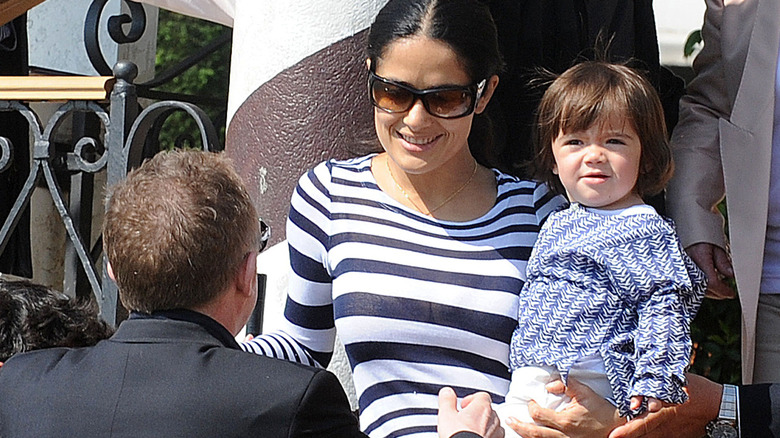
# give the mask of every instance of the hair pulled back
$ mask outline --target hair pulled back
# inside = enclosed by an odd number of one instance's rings
[[[380,11],[370,29],[368,39],[368,56],[374,66],[387,47],[398,39],[416,36],[423,36],[446,43],[457,54],[472,82],[477,82],[498,74],[504,66],[498,44],[497,31],[488,7],[477,0],[390,0]]]
[[[500,53],[496,27],[488,7],[477,0],[390,0],[379,12],[369,30],[367,54],[373,68],[379,62],[389,45],[400,39],[423,36],[445,43],[456,53],[461,64],[473,83],[498,75],[502,71],[504,64]],[[478,161],[485,165],[494,166],[492,155],[492,126],[485,112],[475,115],[469,139],[469,143],[472,153]]]

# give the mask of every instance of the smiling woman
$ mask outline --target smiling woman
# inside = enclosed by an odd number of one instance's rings
[[[389,94],[389,84],[405,84],[403,89],[396,85],[393,95],[400,104],[395,111],[388,111],[386,107],[375,104],[375,126],[379,140],[385,152],[375,159],[372,170],[382,190],[399,202],[426,215],[436,214],[438,218],[463,221],[479,217],[493,206],[495,197],[495,177],[489,169],[477,165],[469,147],[468,139],[474,115],[483,112],[498,82],[498,77],[494,74],[479,93],[479,83],[485,84],[487,79],[474,79],[464,70],[458,56],[448,43],[425,36],[404,37],[388,45],[380,57],[368,60],[371,77],[385,80],[379,96]],[[440,103],[434,112],[430,110],[432,101]],[[376,87],[372,87],[372,100],[376,103]],[[446,115],[437,110],[443,106],[449,108]],[[442,103],[447,96],[452,102]],[[378,101],[384,103],[390,100],[386,98]]]
[[[454,387],[459,397],[485,390],[496,403],[502,401],[509,385],[508,364],[509,341],[518,310],[517,295],[525,279],[525,266],[540,227],[547,215],[563,203],[563,198],[554,196],[545,185],[515,178],[485,166],[490,143],[472,134],[498,84],[502,64],[493,21],[486,7],[479,0],[391,0],[378,14],[369,32],[366,79],[373,108],[374,126],[383,152],[349,160],[331,160],[320,164],[301,178],[293,195],[287,228],[291,270],[283,330],[257,337],[243,346],[250,351],[325,367],[331,356],[337,329],[352,367],[359,404],[362,429],[372,437],[403,436],[436,436],[437,391],[444,386]]]

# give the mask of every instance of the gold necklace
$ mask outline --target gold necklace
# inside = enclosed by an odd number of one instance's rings
[[[475,159],[474,162],[474,169],[468,180],[441,203],[433,209],[430,209],[426,212],[415,203],[408,194],[395,179],[389,164],[389,155],[386,158],[386,166],[390,176],[395,185],[408,201],[420,212],[431,217],[432,213],[433,213],[447,204],[451,201],[463,190],[470,184],[477,172],[478,165]]]

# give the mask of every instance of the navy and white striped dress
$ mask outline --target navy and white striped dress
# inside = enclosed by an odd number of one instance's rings
[[[541,184],[525,181],[495,171],[498,191],[495,205],[485,216],[469,222],[440,221],[405,207],[380,190],[370,170],[371,156],[345,161],[329,161],[319,165],[302,177],[292,197],[287,233],[292,268],[283,331],[258,337],[243,346],[247,350],[323,367],[330,361],[337,330],[352,368],[360,409],[361,426],[370,437],[436,436],[437,393],[442,386],[453,386],[460,397],[481,390],[491,394],[494,402],[502,402],[509,385],[509,343],[517,321],[518,295],[526,276],[526,264],[544,218],[564,202]]]

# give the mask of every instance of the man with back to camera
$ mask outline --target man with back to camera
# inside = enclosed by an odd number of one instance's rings
[[[121,302],[132,313],[111,338],[92,347],[78,349],[54,348],[14,355],[0,371],[0,436],[8,438],[67,436],[96,437],[145,437],[176,436],[199,437],[364,437],[335,376],[327,371],[242,352],[234,339],[247,320],[257,300],[256,257],[264,245],[254,206],[228,159],[219,154],[191,151],[160,152],[116,186],[108,202],[103,236],[111,277],[117,281]],[[439,431],[440,437],[503,437],[487,393],[465,399],[458,411],[454,391],[444,388],[440,398]]]

